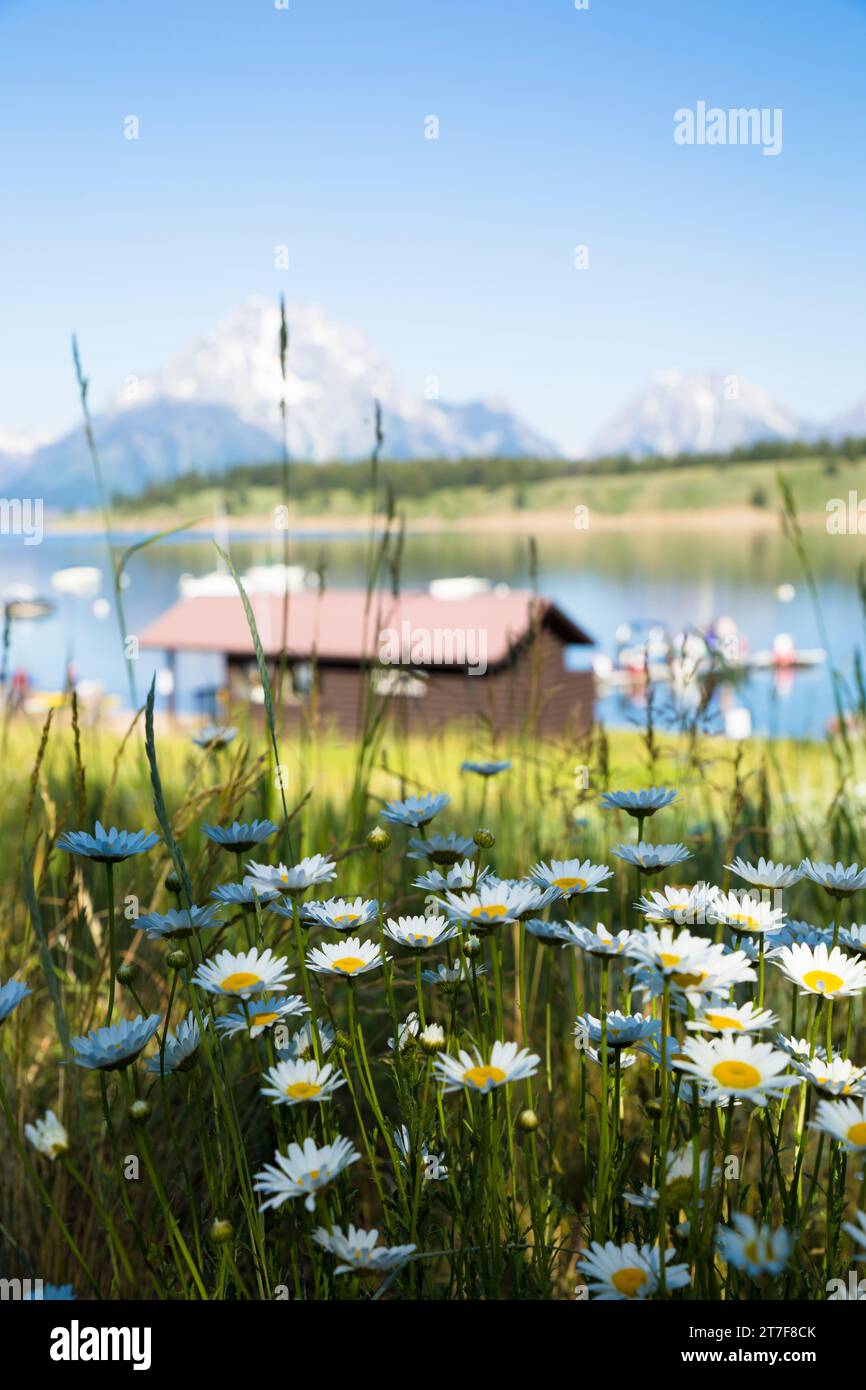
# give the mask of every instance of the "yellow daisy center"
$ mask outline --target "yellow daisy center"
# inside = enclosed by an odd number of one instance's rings
[[[578,886],[582,892],[587,886],[587,880],[577,877],[562,876],[552,880],[552,885],[564,890],[570,890]]]
[[[291,1084],[286,1087],[284,1092],[286,1096],[298,1100],[303,1100],[310,1099],[318,1095],[322,1088],[318,1085],[308,1082],[300,1081]]]
[[[719,1030],[742,1030],[743,1024],[738,1018],[720,1014],[708,1013],[704,1015],[705,1021],[713,1028]]]
[[[355,956],[345,956],[333,960],[331,963],[333,968],[346,974],[350,975],[356,972],[364,966],[365,962],[362,958]]]
[[[250,972],[236,972],[228,975],[221,981],[221,987],[225,992],[233,993],[263,983],[262,977]]]
[[[348,912],[343,914],[334,916],[334,924],[352,923],[358,920],[359,914],[352,912]]]
[[[664,967],[670,967],[676,965],[682,958],[680,954],[662,952],[660,959]]]
[[[647,1277],[646,1272],[636,1267],[623,1267],[614,1273],[611,1280],[617,1291],[627,1297],[634,1297],[642,1286],[646,1283]]]
[[[819,993],[828,995],[837,992],[844,984],[842,977],[825,970],[815,969],[805,973],[803,977],[803,983],[809,988]]]
[[[866,1147],[866,1121],[859,1121],[850,1127],[846,1134],[846,1138],[850,1143],[859,1147]]]
[[[464,1079],[481,1090],[489,1080],[500,1085],[506,1078],[506,1072],[499,1068],[489,1065],[479,1065],[467,1069],[464,1073]]]
[[[252,1026],[257,1027],[261,1027],[268,1026],[276,1022],[280,1015],[274,1011],[269,1013],[257,1013],[252,1016],[251,1021]]]
[[[672,981],[681,988],[686,989],[700,984],[706,977],[705,972],[693,973],[681,973],[672,974]]]
[[[480,919],[489,920],[498,917],[503,917],[507,914],[507,910],[504,904],[486,904],[471,908],[471,916],[476,919]]]
[[[760,924],[757,918],[745,913],[738,913],[730,915],[729,923],[735,923],[743,927],[751,930],[757,928]]]
[[[758,1069],[751,1065],[741,1061],[728,1060],[717,1063],[711,1073],[721,1086],[737,1089],[751,1089],[760,1084],[762,1078]]]

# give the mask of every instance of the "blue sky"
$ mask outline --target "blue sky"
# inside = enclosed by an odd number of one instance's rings
[[[862,138],[862,77],[866,43],[866,0],[592,0],[582,12],[569,0],[297,0],[282,12],[269,0],[36,3],[0,0],[0,230],[4,267],[0,328],[5,346],[0,429],[57,430],[77,419],[68,335],[78,331],[96,405],[131,372],[147,372],[253,292],[319,303],[334,317],[362,328],[408,390],[422,394],[426,375],[437,374],[444,399],[501,396],[540,429],[575,450],[657,369],[740,371],[810,417],[830,417],[866,393],[862,348],[866,287],[863,266],[866,184]],[[783,150],[775,159],[752,147],[678,147],[673,140],[673,111],[702,99],[713,105],[783,108]],[[290,270],[274,269],[273,248],[290,246]],[[575,245],[589,246],[589,270],[573,269]],[[123,139],[124,117],[140,119],[140,140]],[[423,139],[428,115],[440,119],[439,141]]]

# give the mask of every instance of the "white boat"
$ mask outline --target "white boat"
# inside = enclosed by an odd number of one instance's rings
[[[277,594],[301,592],[305,587],[306,571],[303,566],[275,564],[252,566],[240,576],[247,594],[268,593]],[[235,597],[238,592],[234,578],[226,568],[220,568],[200,576],[185,573],[179,577],[179,590],[182,598],[209,597]]]

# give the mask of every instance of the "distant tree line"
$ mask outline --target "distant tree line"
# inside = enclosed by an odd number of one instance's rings
[[[702,466],[723,469],[732,464],[758,464],[773,460],[823,459],[825,463],[852,462],[866,455],[866,438],[856,437],[833,443],[824,439],[811,442],[766,441],[724,453],[692,454],[638,458],[623,454],[589,461],[519,457],[489,457],[452,460],[437,458],[379,462],[378,483],[397,498],[418,499],[452,488],[479,487],[492,491],[510,485],[520,489],[529,484],[567,478],[659,472]],[[249,488],[281,488],[282,462],[270,460],[232,465],[227,470],[203,472],[195,469],[166,482],[150,484],[137,495],[115,492],[113,500],[119,508],[171,506],[202,491],[216,487],[241,498]],[[291,466],[291,495],[296,499],[342,490],[358,491],[359,480],[365,484],[370,465],[359,462],[334,461],[325,463],[293,462]]]

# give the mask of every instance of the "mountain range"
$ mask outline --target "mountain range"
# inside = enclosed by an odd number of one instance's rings
[[[456,404],[414,397],[405,391],[362,333],[332,320],[318,306],[297,306],[286,310],[290,337],[283,383],[278,354],[279,310],[272,301],[253,297],[227,316],[216,328],[188,344],[154,374],[128,377],[123,387],[94,418],[94,431],[107,488],[129,494],[192,470],[219,473],[234,464],[278,459],[281,433],[280,399],[285,393],[289,452],[292,458],[316,461],[368,458],[373,440],[373,399],[380,401],[385,439],[383,453],[387,458],[514,456],[557,458],[561,450],[501,402],[492,400]],[[635,458],[684,453],[721,452],[765,440],[814,439],[866,435],[866,399],[823,427],[808,421],[744,378],[720,373],[691,374],[670,371],[660,374],[595,435],[588,456],[630,455]],[[80,509],[96,502],[94,474],[81,427],[52,440],[29,439],[0,430],[0,485],[6,495],[41,495],[48,506]]]

